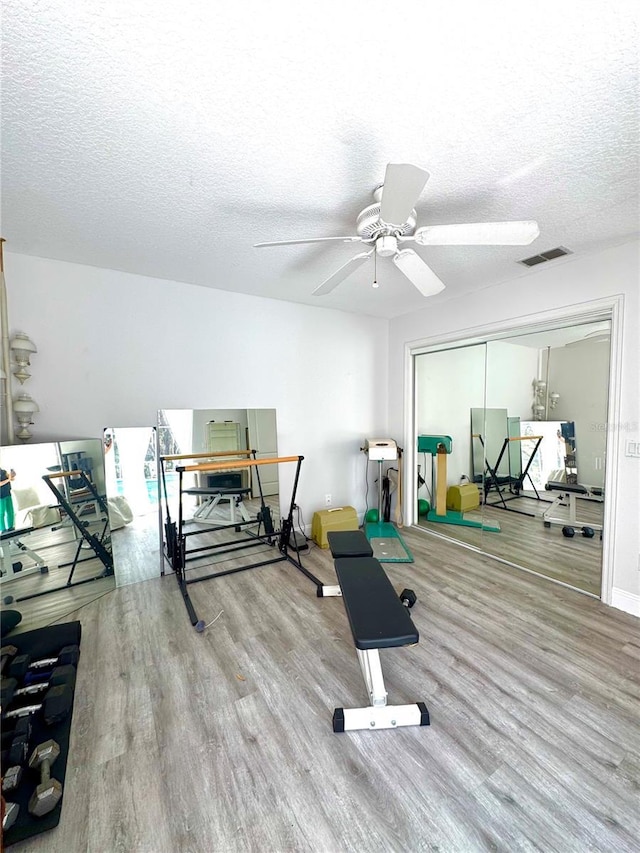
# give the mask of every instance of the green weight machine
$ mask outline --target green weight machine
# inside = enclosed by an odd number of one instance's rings
[[[465,518],[462,512],[447,509],[447,457],[452,451],[452,437],[444,435],[418,435],[417,450],[430,455],[432,464],[431,489],[432,500],[435,494],[435,509],[432,505],[426,515],[426,520],[431,522],[476,528],[491,532],[500,532],[499,526],[494,524],[487,524]]]

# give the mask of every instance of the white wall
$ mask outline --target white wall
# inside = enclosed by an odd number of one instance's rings
[[[470,408],[484,408],[486,346],[480,345],[423,354],[416,357],[416,411],[418,435],[449,435],[452,439],[452,451],[447,458],[447,485],[457,484],[463,474],[473,480],[473,471],[471,465],[471,421]],[[431,491],[431,456],[421,453],[417,461],[427,485],[427,489]]]
[[[607,434],[607,410],[609,362],[609,343],[585,341],[571,346],[552,348],[549,363],[550,388],[561,395],[552,416],[557,420],[575,421],[577,471],[579,482],[583,484],[602,487],[604,483],[604,463]]]
[[[461,298],[442,302],[431,302],[421,311],[391,320],[389,343],[390,371],[389,377],[390,429],[391,433],[407,435],[408,425],[404,423],[405,397],[411,391],[405,387],[405,350],[407,343],[460,334],[461,338],[472,337],[474,329],[512,319],[514,326],[526,324],[528,316],[548,310],[555,310],[618,294],[624,294],[622,357],[622,379],[619,427],[610,430],[610,439],[618,445],[617,481],[619,493],[615,497],[613,598],[639,601],[640,526],[637,521],[640,492],[640,460],[624,456],[626,440],[638,440],[639,420],[640,312],[638,299],[639,267],[638,242],[631,242],[587,257],[571,256],[563,260],[533,268],[514,280]]]
[[[509,417],[531,418],[532,381],[536,374],[538,350],[497,340],[484,345],[465,347],[423,354],[416,358],[416,411],[418,434],[444,434],[453,437],[452,451],[447,460],[447,477],[449,486],[458,482],[463,474],[473,478],[470,439],[471,424],[470,409],[485,407],[499,409],[506,409]],[[494,465],[506,434],[506,425],[504,435],[498,436],[496,447],[488,450],[489,461]],[[509,465],[506,456],[500,468],[501,473],[508,473]],[[427,470],[426,481],[430,485],[430,461],[426,456]],[[482,449],[478,446],[479,457],[482,461]],[[515,463],[514,471],[519,472],[519,463]],[[418,463],[424,467],[422,453]]]
[[[158,408],[276,408],[280,455],[305,455],[297,499],[308,525],[314,511],[323,507],[325,493],[333,494],[334,505],[350,504],[364,511],[364,456],[358,450],[366,436],[387,434],[388,326],[385,320],[221,291],[62,262],[5,253],[10,333],[24,329],[38,346],[27,389],[41,407],[32,431],[36,441],[88,436],[102,438],[103,427],[155,426]],[[290,492],[295,465],[282,465],[282,495]]]
[[[532,383],[536,376],[538,364],[538,350],[533,348],[500,341],[490,341],[487,345],[487,408],[506,408],[510,417],[518,417],[522,420],[530,420],[532,416],[532,408],[533,394]]]

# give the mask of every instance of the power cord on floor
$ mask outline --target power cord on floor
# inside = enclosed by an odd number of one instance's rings
[[[297,520],[298,531],[304,539],[307,546],[310,549],[316,545],[311,538],[306,535],[306,526],[301,508],[299,505],[295,504],[294,508],[296,512]],[[295,524],[294,526],[294,533],[295,531]]]
[[[204,625],[204,629],[203,630],[211,626],[224,612],[224,610],[221,610],[215,618],[208,623]]]

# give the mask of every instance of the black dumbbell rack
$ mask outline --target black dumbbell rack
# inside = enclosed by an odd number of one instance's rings
[[[28,767],[29,758],[37,745],[51,739],[57,742],[60,748],[60,753],[52,767],[51,775],[60,781],[64,789],[73,712],[73,701],[68,714],[60,721],[47,725],[42,712],[36,712],[27,718],[7,719],[6,714],[14,707],[38,703],[38,699],[28,697],[2,708],[2,777],[16,758],[24,756],[20,781],[17,788],[3,793],[6,802],[17,804],[18,810],[15,822],[4,834],[5,847],[53,828],[60,822],[64,793],[61,801],[48,813],[40,817],[31,816],[28,809],[29,800],[40,780],[40,771]],[[56,657],[64,646],[80,645],[81,631],[80,622],[72,622],[9,636],[2,642],[16,646],[16,655],[28,655],[32,661]],[[27,732],[26,744],[23,749],[12,735],[16,728],[22,736]],[[3,677],[8,676],[10,660],[5,662]]]

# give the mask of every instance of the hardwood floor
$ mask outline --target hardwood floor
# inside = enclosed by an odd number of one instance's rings
[[[551,504],[523,496],[506,504],[510,508],[532,513],[533,517],[486,505],[464,514],[468,519],[496,525],[500,528],[499,534],[475,528],[434,523],[421,518],[419,524],[427,530],[473,546],[485,552],[597,596],[601,594],[602,542],[598,531],[592,539],[583,537],[578,526],[574,538],[565,538],[562,533],[562,525],[554,524],[547,529],[543,523],[542,514]],[[579,518],[582,524],[603,525],[603,503],[579,501]],[[559,507],[553,514],[568,519],[568,508]]]
[[[419,596],[411,615],[420,633],[419,645],[380,652],[390,703],[425,701],[431,714],[431,727],[333,734],[332,709],[366,704],[365,689],[341,599],[316,597],[314,585],[287,562],[192,585],[189,590],[198,611],[211,625],[202,635],[193,631],[173,576],[127,585],[82,608],[83,637],[62,818],[58,828],[10,848],[17,853],[117,853],[177,853],[197,851],[441,851],[537,851],[623,853],[640,850],[639,620],[591,598],[411,529],[402,532],[416,563],[384,565],[397,590],[409,585]],[[302,560],[324,583],[336,583],[330,553],[314,546]]]

